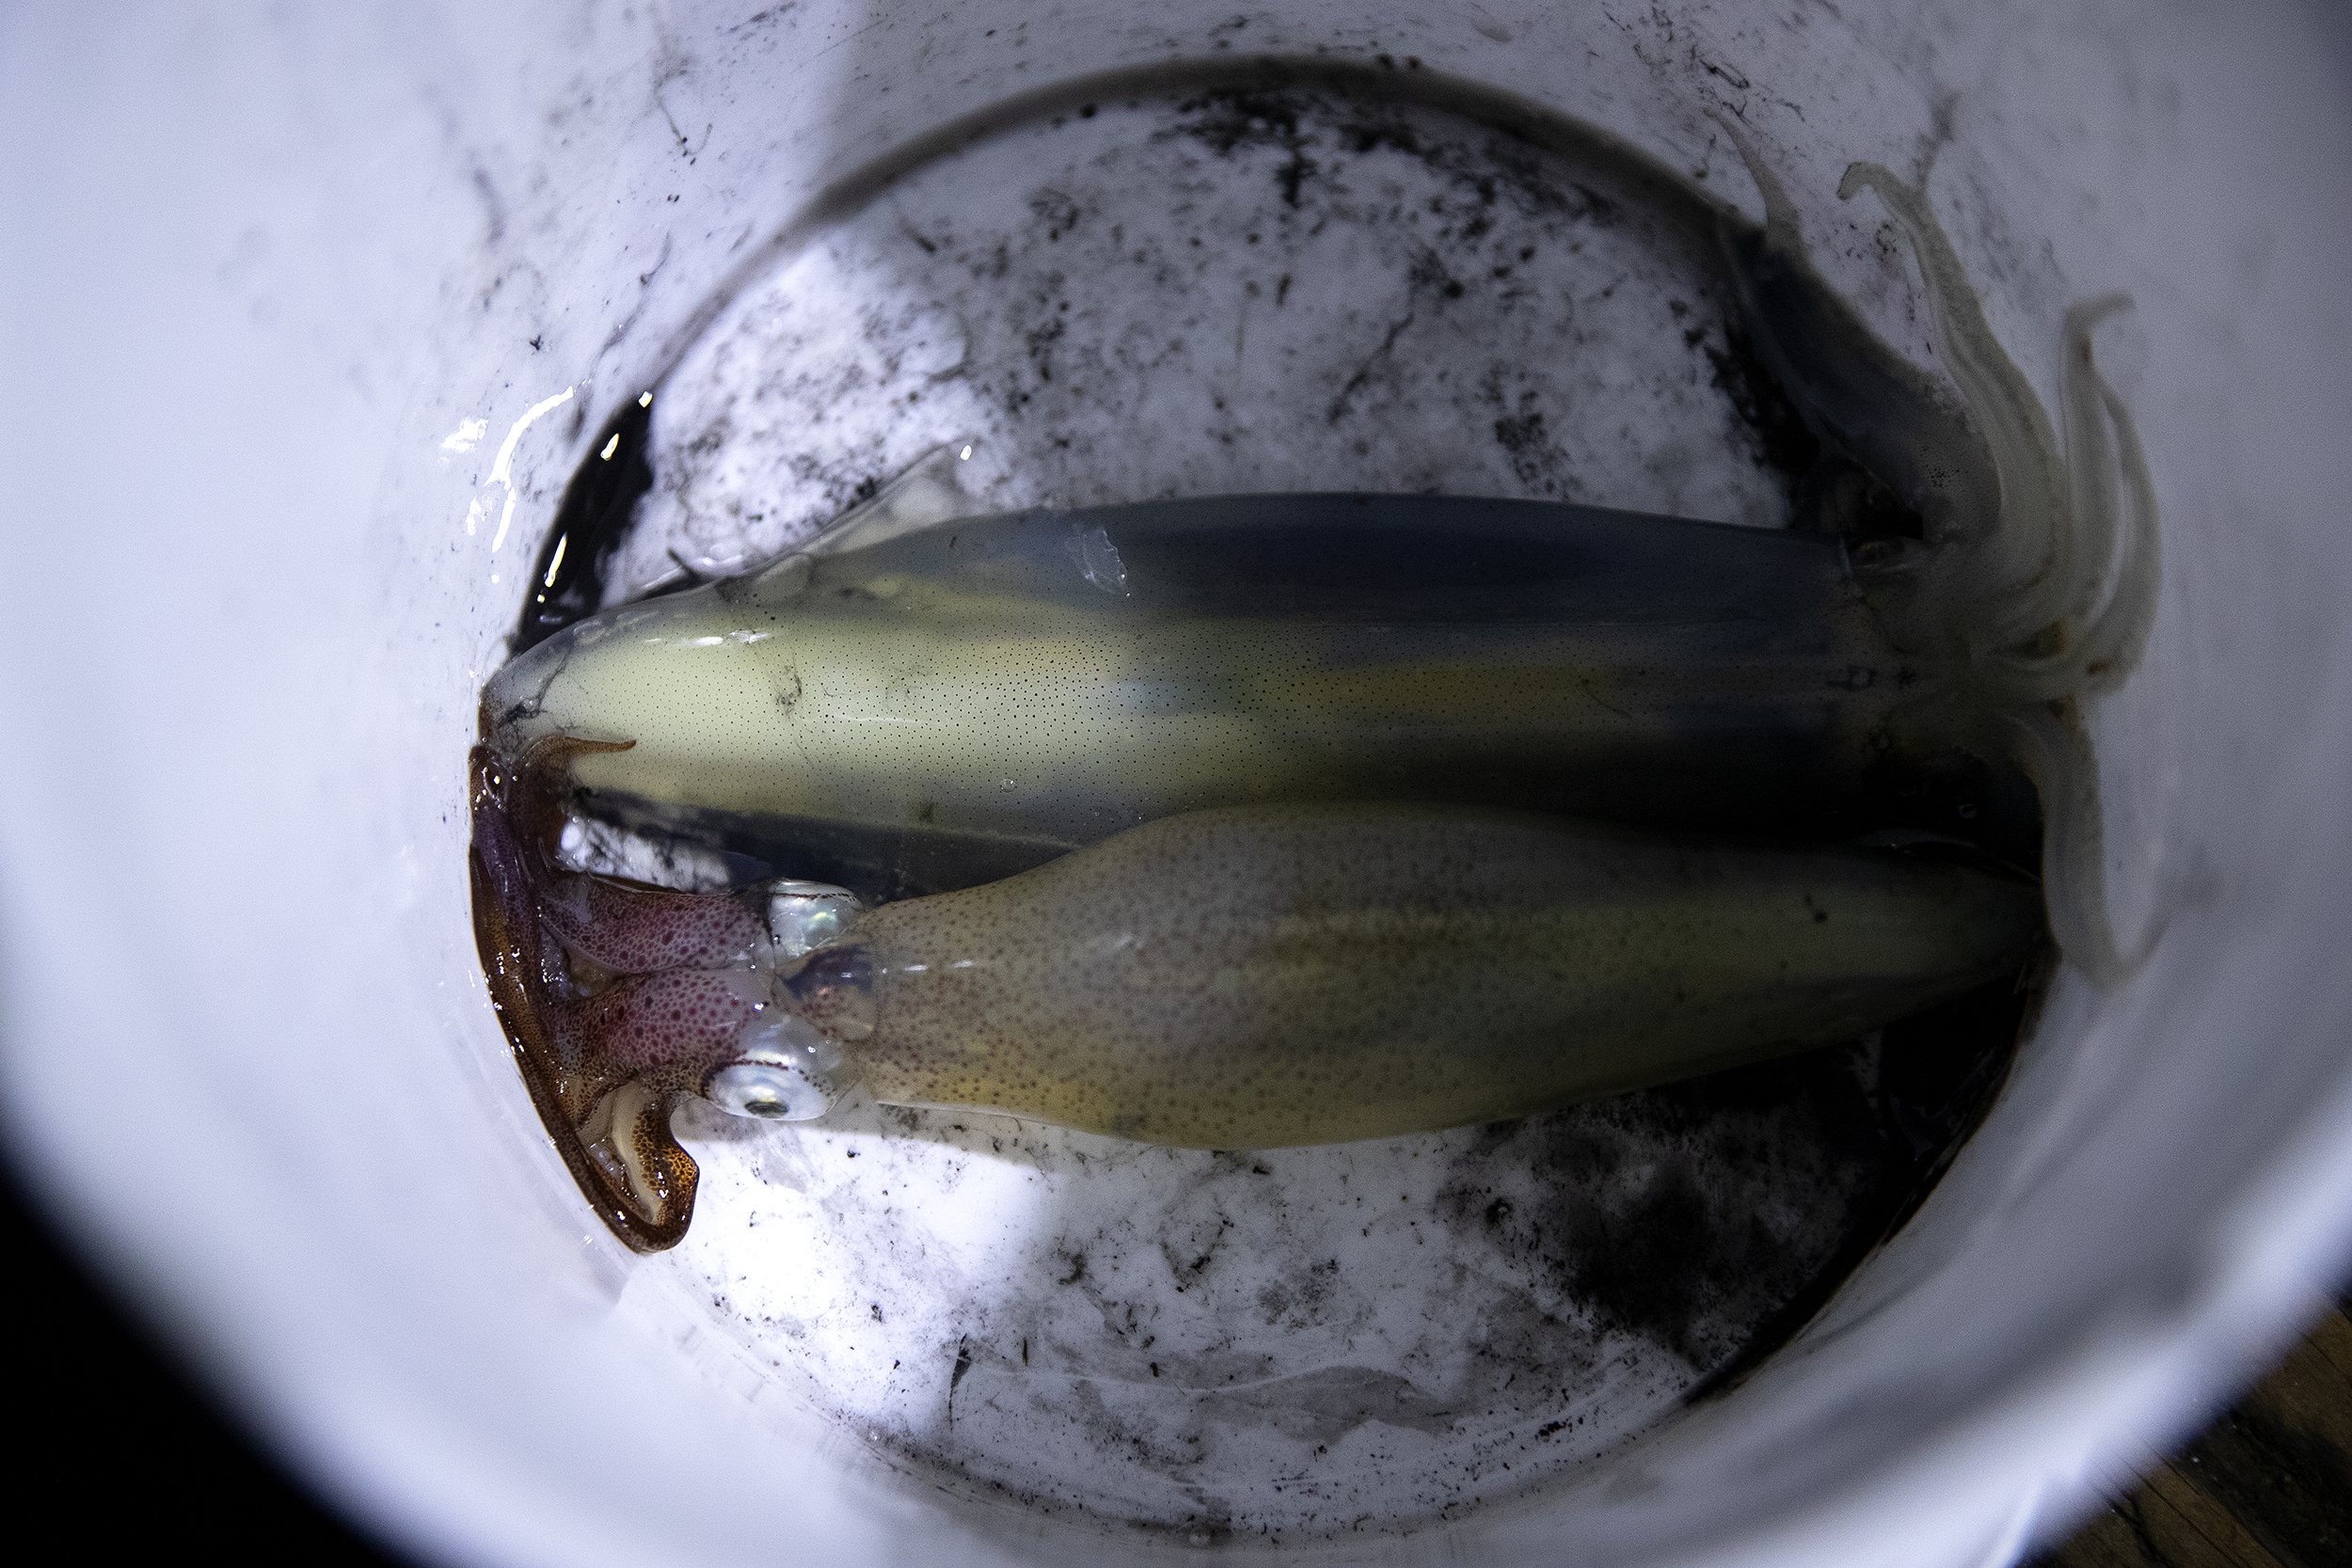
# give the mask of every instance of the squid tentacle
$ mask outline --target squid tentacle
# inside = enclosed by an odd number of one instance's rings
[[[736,1052],[741,1036],[774,1001],[769,976],[751,971],[675,969],[628,976],[577,1004],[568,1023],[580,1034],[595,1070],[619,1079],[651,1074],[698,1090],[711,1060],[720,1053]],[[712,899],[721,895],[686,895]]]
[[[2091,369],[2099,398],[2114,431],[2127,514],[2119,535],[2115,585],[2106,602],[2084,634],[2086,689],[2112,690],[2139,665],[2149,638],[2163,578],[2157,501],[2149,464],[2130,411],[2120,395]]]
[[[1938,584],[1931,596],[1964,646],[1975,654],[1995,653],[2042,635],[2062,617],[2074,550],[2065,510],[2065,479],[2046,413],[2023,374],[1990,329],[1965,271],[1924,196],[1876,163],[1858,162],[1849,166],[1837,191],[1845,200],[1866,186],[1875,191],[1910,242],[1926,287],[1945,362],[1992,452],[2001,496],[1997,516],[1960,524],[1961,537],[1929,541],[1938,550],[1931,571]]]
[[[2107,295],[2070,310],[2064,399],[2069,437],[2068,467],[2074,500],[2070,513],[2081,564],[2072,604],[2058,628],[2055,650],[2038,655],[2012,650],[1983,660],[1977,673],[1990,693],[2010,705],[2060,701],[2090,691],[2114,689],[2137,663],[2148,635],[2162,571],[2153,482],[2129,409],[2097,372],[2090,333],[2099,321],[2130,304],[2127,296]]]
[[[602,968],[618,974],[638,974],[680,968],[718,970],[749,966],[764,956],[770,944],[766,927],[741,902],[730,897],[711,898],[662,889],[630,885],[601,876],[554,877],[539,906],[549,929],[566,947]]]
[[[2069,515],[2080,561],[2074,602],[2067,609],[2066,621],[2078,628],[2092,625],[2112,602],[2121,580],[2122,549],[2127,544],[2114,434],[2101,398],[2092,335],[2103,321],[2131,307],[2129,296],[2116,293],[2075,304],[2066,311],[2062,339],[2060,402],[2069,484]]]
[[[1840,182],[1842,198],[1866,186],[1876,191],[1909,238],[1927,288],[1947,365],[1992,448],[2002,495],[1998,515],[1947,549],[1929,570],[1943,579],[1926,598],[1971,657],[1962,677],[2001,716],[1997,747],[2028,772],[2045,810],[2043,879],[2052,928],[2064,954],[2105,990],[2126,980],[2151,952],[2157,929],[2126,953],[2115,937],[2106,891],[2105,832],[2096,763],[2074,706],[2078,697],[2118,686],[2143,653],[2162,578],[2155,498],[2146,456],[2127,406],[2097,370],[2091,337],[2100,324],[2131,303],[2116,293],[2076,304],[2066,313],[2060,392],[2066,444],[2061,471],[2046,414],[2025,378],[1990,333],[1978,299],[1923,194],[1875,164],[1856,163]]]
[[[2076,697],[2119,687],[2143,655],[2162,578],[2156,502],[2147,460],[2128,408],[2098,373],[2089,347],[2090,327],[2128,301],[2108,295],[2070,311],[2075,377],[2069,377],[2070,428],[2097,434],[2070,444],[2069,465],[2099,471],[2079,481],[2077,494],[2090,493],[2107,525],[2108,556],[2098,587],[2105,600],[2090,608],[2062,661],[2014,678],[2028,697],[2007,713],[2010,752],[2036,784],[2044,810],[2043,886],[2051,925],[2061,949],[2099,988],[2111,990],[2126,981],[2145,963],[2164,931],[2163,909],[2127,949],[2116,937],[2106,885],[2105,817],[2096,760],[2076,708]]]
[[[2128,948],[2120,943],[2112,924],[2106,888],[2105,823],[2096,764],[2087,736],[2067,705],[2031,705],[2001,716],[2008,750],[2035,784],[2045,808],[2042,886],[2052,932],[2064,955],[2101,990],[2112,990],[2126,981],[2145,963],[2164,931],[2162,910]]]

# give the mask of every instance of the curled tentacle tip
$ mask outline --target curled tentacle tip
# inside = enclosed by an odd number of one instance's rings
[[[1892,173],[1877,163],[1857,161],[1850,164],[1843,173],[1836,188],[1836,194],[1841,200],[1850,200],[1861,189],[1867,185],[1876,185],[1882,181],[1892,179]]]

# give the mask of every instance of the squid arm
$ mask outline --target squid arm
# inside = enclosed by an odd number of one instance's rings
[[[2095,758],[2081,730],[2080,699],[2118,688],[2143,656],[2162,580],[2156,498],[2149,465],[2128,408],[2097,370],[2091,343],[2096,326],[2130,303],[2112,293],[2074,306],[2064,321],[2058,400],[2064,448],[2033,388],[1991,331],[1977,295],[1926,195],[1875,163],[1851,164],[1838,186],[1841,199],[1873,190],[1909,243],[1931,307],[1938,347],[1981,447],[1981,456],[1956,449],[1948,421],[1925,417],[1891,421],[1879,410],[1908,407],[1924,416],[1933,400],[1873,395],[1918,379],[1836,304],[1806,261],[1793,205],[1757,152],[1735,128],[1731,135],[1764,194],[1768,220],[1760,235],[1730,248],[1753,326],[1767,340],[1768,355],[1806,394],[1801,402],[1817,432],[1880,471],[1910,481],[1907,498],[1929,522],[1927,548],[1906,567],[1911,580],[1881,595],[1890,640],[1934,670],[1947,709],[1937,727],[1980,755],[2008,757],[2034,781],[2044,810],[2043,879],[2053,928],[2066,956],[2103,988],[2125,980],[2154,944],[2152,930],[2127,954],[2112,929],[2105,890],[2105,832]],[[1959,478],[1931,494],[1930,475]],[[1968,477],[1989,465],[1993,483]]]

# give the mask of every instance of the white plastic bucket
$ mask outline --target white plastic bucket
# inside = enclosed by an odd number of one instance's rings
[[[2341,279],[2351,91],[2318,26],[2290,8],[2125,16],[2096,8],[1893,6],[1845,21],[1823,9],[1464,6],[1378,20],[1320,3],[1257,10],[1113,5],[358,10],[129,25],[17,19],[0,62],[11,135],[8,251],[14,480],[18,622],[1,697],[13,747],[1,843],[8,1134],[49,1199],[309,1478],[426,1558],[502,1563],[1019,1560],[1091,1557],[1099,1538],[1018,1510],[948,1506],[782,1397],[675,1297],[631,1291],[642,1267],[588,1222],[537,1128],[485,1000],[465,911],[463,747],[553,498],[624,388],[659,372],[831,182],[961,118],[1086,73],[1238,52],[1409,60],[1589,121],[1758,207],[1712,116],[1732,115],[1776,152],[1828,277],[1897,322],[1867,218],[1827,197],[1851,158],[1919,168],[2004,341],[2050,401],[2063,306],[2120,287],[2138,303],[2105,361],[2139,421],[2163,506],[2166,594],[2144,668],[2090,716],[2106,779],[2118,919],[2164,924],[2154,960],[2112,995],[2062,976],[1996,1110],[1923,1211],[1788,1348],[1741,1387],[1565,1484],[1390,1540],[1378,1530],[1318,1552],[1352,1560],[2001,1563],[2079,1512],[2140,1443],[2181,1431],[2291,1332],[2352,1241],[2352,1009],[2334,970],[2351,925],[2352,564],[2337,550],[2352,341]],[[442,443],[472,418],[516,438],[493,475]]]

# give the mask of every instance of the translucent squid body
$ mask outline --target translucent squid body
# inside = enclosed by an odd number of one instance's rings
[[[1866,1032],[2016,969],[2050,925],[2066,954],[2103,982],[2127,968],[2104,922],[2094,777],[2068,704],[2123,678],[2143,642],[2155,586],[2154,507],[2126,413],[2091,367],[2089,332],[2113,301],[2068,316],[2064,461],[2033,392],[1993,338],[1924,199],[1872,165],[1854,166],[1911,236],[1976,438],[1804,267],[1793,216],[1767,175],[1768,226],[1728,237],[1752,332],[1824,442],[1896,490],[1925,522],[1919,542],[1761,531],[1543,503],[1384,496],[1248,496],[892,526],[872,507],[759,572],[588,618],[512,660],[486,688],[473,768],[476,927],[495,1001],[544,1119],[598,1212],[633,1246],[672,1245],[690,1219],[696,1169],[667,1127],[680,1097],[700,1095],[737,1114],[803,1120],[855,1085],[889,1104],[977,1106],[1141,1141],[1228,1148],[1339,1141],[1498,1119]],[[2042,886],[1988,864],[1754,834],[1836,826],[1879,785],[1961,755],[2022,768],[2042,797]],[[565,868],[557,845],[574,813],[731,847],[790,846],[793,878],[692,895]]]

